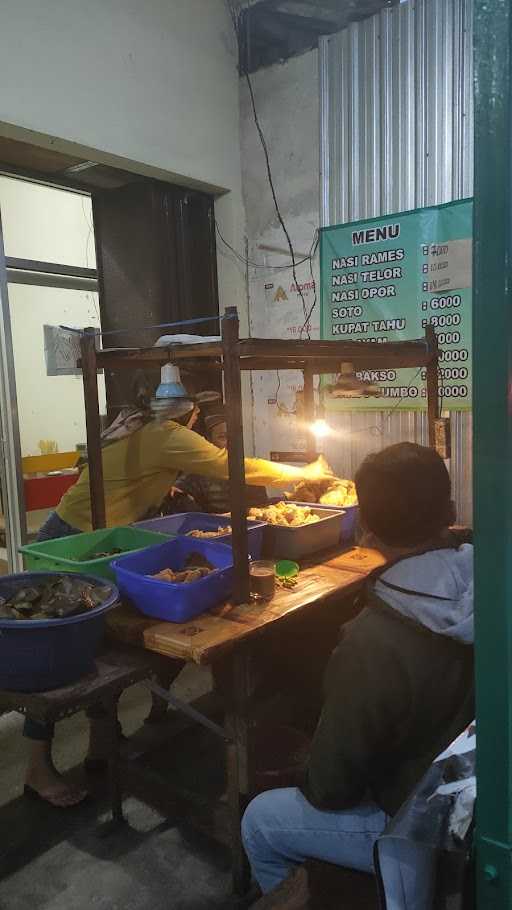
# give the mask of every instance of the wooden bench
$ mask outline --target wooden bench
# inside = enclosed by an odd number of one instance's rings
[[[0,712],[16,711],[43,723],[54,723],[100,702],[107,709],[110,720],[107,747],[109,759],[109,780],[113,821],[122,821],[122,800],[119,770],[119,743],[117,719],[117,703],[123,691],[130,686],[151,676],[151,657],[139,649],[115,647],[103,653],[95,660],[95,670],[70,685],[44,692],[24,693],[0,690]]]

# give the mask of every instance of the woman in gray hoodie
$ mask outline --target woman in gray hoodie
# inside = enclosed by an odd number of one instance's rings
[[[242,823],[243,838],[255,878],[265,893],[282,881],[294,867],[311,857],[362,871],[373,871],[373,846],[388,822],[411,793],[432,762],[474,718],[473,667],[473,547],[467,544],[460,545],[448,529],[454,518],[449,475],[442,459],[431,449],[403,442],[368,457],[355,476],[362,522],[387,560],[386,566],[370,578],[359,615],[343,627],[340,643],[330,658],[325,677],[325,700],[302,787],[265,792],[250,803]]]

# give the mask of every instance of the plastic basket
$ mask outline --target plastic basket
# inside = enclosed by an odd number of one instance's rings
[[[75,616],[59,619],[16,621],[4,619],[0,620],[0,688],[12,691],[25,692],[45,691],[72,683],[93,669],[95,655],[102,640],[105,628],[105,613],[115,605],[119,596],[115,585],[110,585],[111,593],[102,605]],[[24,573],[0,578],[0,597],[7,599],[23,586],[28,586],[51,577],[57,573]],[[103,580],[79,573],[79,578],[85,581],[105,584]]]
[[[359,505],[341,507],[321,504],[315,504],[315,509],[327,510],[331,512],[336,511],[342,512],[343,516],[341,527],[340,543],[349,543],[354,540],[358,523],[359,509]],[[297,502],[296,504],[302,506],[311,506],[311,503],[307,503]]]
[[[120,527],[77,534],[71,536],[25,545],[19,549],[24,557],[25,566],[28,571],[44,571],[86,573],[115,581],[115,574],[110,565],[117,556],[95,558],[95,554],[119,549],[125,552],[133,552],[162,542],[168,539],[168,535],[133,527]]]
[[[166,516],[138,523],[134,527],[155,531],[169,535],[175,535],[186,536],[191,530],[213,531],[221,527],[228,527],[231,523],[231,518],[224,516],[214,515],[207,513],[195,513],[191,512]],[[265,523],[262,522],[247,520],[249,556],[254,559],[259,559],[261,555]],[[232,535],[228,534],[210,541],[224,544],[228,546],[232,546]]]
[[[341,537],[344,513],[341,509],[336,510],[325,507],[295,502],[294,505],[308,505],[314,514],[318,515],[320,521],[297,527],[290,527],[267,524],[264,533],[264,554],[281,559],[300,559],[311,555],[320,551],[330,549],[339,545]]]
[[[231,548],[219,543],[184,537],[177,537],[157,547],[117,559],[113,564],[120,593],[145,615],[171,622],[185,622],[197,615],[214,607],[226,600],[231,595],[233,580],[233,557]],[[149,577],[168,567],[176,571],[183,568],[188,557],[194,553],[200,553],[217,569],[202,579],[188,584],[170,583]]]

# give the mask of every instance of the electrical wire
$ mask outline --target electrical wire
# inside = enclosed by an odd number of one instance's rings
[[[268,146],[258,115],[252,82],[246,66],[244,74],[248,87],[254,121],[264,154],[268,180],[276,213],[287,242],[291,259],[291,266],[269,267],[279,269],[292,269],[293,278],[302,303],[304,322],[300,330],[300,339],[306,331],[307,340],[311,340],[309,324],[312,314],[316,307],[318,298],[317,289],[317,284],[314,277],[313,263],[319,243],[319,233],[318,228],[315,232],[308,256],[299,261],[295,260],[295,253],[289,232],[281,212],[274,184]],[[308,311],[303,293],[297,277],[296,267],[309,260],[310,277],[314,292],[313,303]],[[216,228],[222,242],[243,264],[255,267],[261,267],[239,253],[224,239],[216,221]],[[240,51],[240,33],[238,16],[230,0],[226,1],[232,20],[238,48]],[[278,396],[281,386],[281,380],[279,370],[277,370],[277,387],[275,395],[278,409],[290,414],[286,408],[279,404]],[[405,393],[390,410],[385,419],[388,423],[398,408],[406,398]],[[383,428],[374,425],[355,432],[367,432],[376,431],[380,436],[384,435]],[[421,373],[420,367],[407,385],[407,392]],[[442,412],[443,400],[441,396],[440,413]]]
[[[123,328],[119,329],[104,331],[98,330],[91,334],[104,337],[112,335],[132,333],[136,331],[146,331],[165,328],[173,328],[198,324],[217,321],[222,321],[237,318],[235,314],[225,314],[221,316],[208,316],[168,323],[164,323],[148,326],[141,326],[128,329]],[[84,334],[83,330],[64,325],[60,325],[61,329],[81,335]]]
[[[247,83],[250,98],[253,117],[265,158],[267,176],[276,213],[288,246],[292,263],[291,267],[294,283],[301,300],[304,318],[304,322],[301,333],[306,330],[308,340],[310,340],[309,323],[309,316],[304,296],[297,277],[296,269],[298,264],[295,257],[295,253],[291,238],[280,208],[274,183],[268,147],[266,140],[259,118],[251,79],[246,66],[243,74]],[[231,16],[239,51],[240,49],[240,37],[239,18],[230,0],[226,1]]]
[[[317,305],[317,284],[314,276],[313,267],[313,263],[319,244],[319,232],[317,228],[315,232],[309,254],[309,266],[312,288],[313,286],[314,299],[309,311],[306,316],[305,321],[300,330],[299,338],[302,340],[302,335],[304,331],[309,331],[309,326],[311,317]]]
[[[286,225],[280,209],[273,180],[268,149],[265,137],[263,133],[257,112],[252,84],[248,72],[245,75],[249,90],[254,119],[264,153],[268,178],[275,209],[279,221],[288,245],[292,262],[292,273],[296,289],[301,299],[302,306],[305,322],[307,322],[308,314],[305,299],[297,276],[296,267],[297,266],[294,249],[288,229]],[[309,341],[310,337],[309,331],[306,329]]]
[[[275,398],[277,407],[279,411],[288,415],[291,415],[295,413],[294,411],[279,403],[279,393],[281,386],[281,380],[280,371],[276,369],[277,379],[277,386],[276,391],[274,396]]]
[[[268,271],[273,270],[288,270],[293,267],[291,263],[287,265],[269,265],[265,263],[256,263],[235,249],[224,237],[221,232],[217,221],[215,221],[215,225],[217,233],[221,241],[240,262],[247,266],[264,269]],[[309,255],[296,262],[297,266],[309,261],[311,256]]]
[[[88,233],[86,241],[85,253],[86,263],[86,267],[90,268],[89,253],[89,247],[91,239],[94,239],[94,224],[92,219],[90,219],[86,211],[85,204],[85,197],[81,196],[81,203],[82,213],[88,227]],[[96,291],[94,294],[86,291],[85,296],[94,309],[98,323],[101,327],[101,316],[97,298],[98,296]]]

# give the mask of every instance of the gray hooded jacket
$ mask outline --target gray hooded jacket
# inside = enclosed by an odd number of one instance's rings
[[[384,572],[376,582],[374,588],[375,594],[391,607],[403,615],[421,624],[432,631],[449,637],[466,644],[474,643],[473,619],[473,545],[465,544],[458,549],[437,550],[403,560]]]
[[[387,814],[394,815],[434,760],[474,718],[473,663],[473,603],[472,546],[464,545],[456,549],[437,550],[400,561],[383,572],[367,593],[365,609],[342,629],[341,639],[329,662],[325,678],[325,703],[314,739],[303,792],[310,802],[319,808],[337,810],[350,808],[371,797]]]

